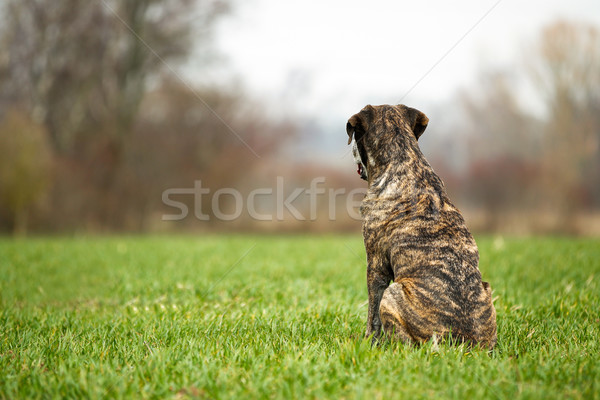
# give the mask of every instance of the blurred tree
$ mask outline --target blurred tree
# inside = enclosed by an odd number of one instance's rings
[[[215,17],[226,10],[224,1],[208,0],[104,0],[90,3],[77,0],[6,0],[0,38],[2,51],[0,59],[0,78],[3,84],[2,100],[11,104],[18,103],[28,108],[32,116],[47,127],[55,150],[62,154],[78,154],[98,130],[111,136],[110,141],[117,158],[123,137],[129,132],[149,79],[173,63],[185,59],[192,48],[192,20],[196,26],[202,26],[202,32],[194,32],[193,38],[195,46],[207,37]],[[98,129],[99,125],[107,125],[108,129]]]
[[[462,95],[463,108],[466,112],[468,144],[469,170],[465,177],[464,189],[471,203],[484,210],[486,217],[485,228],[491,230],[500,229],[510,213],[522,214],[527,210],[545,214],[539,226],[557,231],[574,231],[575,214],[600,206],[600,34],[595,27],[558,21],[544,29],[532,49],[525,54],[525,62],[528,67],[525,71],[496,71],[482,75],[476,89]],[[520,87],[529,85],[535,87],[545,107],[545,114],[537,117],[533,115],[531,105],[522,103]]]
[[[540,122],[529,113],[527,107],[520,103],[514,88],[518,85],[517,77],[509,73],[496,71],[482,75],[477,83],[478,90],[462,95],[462,104],[467,113],[468,119],[468,129],[474,133],[471,144],[472,148],[470,156],[473,160],[492,159],[508,154],[519,159],[529,159],[539,157]]]
[[[185,60],[192,50],[199,51],[209,48],[208,43],[214,22],[228,10],[228,0],[104,0],[89,2],[74,0],[6,0],[2,5],[0,32],[0,115],[16,104],[33,120],[46,128],[57,164],[58,179],[52,193],[56,225],[67,223],[121,227],[123,218],[121,175],[127,174],[124,151],[136,120],[140,103],[145,93],[160,80],[164,71],[173,72],[176,65]],[[207,57],[208,51],[195,56]]]
[[[187,86],[173,79],[163,79],[157,88],[147,93],[141,104],[139,115],[132,134],[128,139],[126,149],[128,169],[130,173],[126,186],[131,191],[126,197],[131,201],[131,214],[138,217],[138,229],[146,229],[150,212],[162,209],[161,195],[164,190],[170,188],[188,188],[193,186],[195,180],[202,180],[202,187],[215,189],[227,187],[235,188],[242,193],[255,188],[260,170],[273,165],[272,156],[276,154],[281,145],[292,137],[296,130],[294,125],[286,121],[277,122],[266,117],[264,109],[237,91],[232,93],[214,89],[197,88],[193,91]],[[199,213],[212,216],[211,201],[203,201]],[[192,196],[186,196],[180,201],[187,202],[190,210],[195,208]],[[227,122],[227,126],[212,115],[213,111]],[[212,111],[198,100],[197,96],[201,96]],[[197,221],[191,215],[186,222],[192,224]],[[244,142],[250,146],[252,151],[247,148]],[[243,137],[243,143],[237,136]]]
[[[44,127],[33,121],[25,114],[13,109],[6,113],[0,124],[0,203],[12,214],[13,230],[14,234],[23,235],[27,232],[28,217],[31,206],[45,194],[49,184],[51,169],[51,154]]]
[[[561,21],[550,25],[543,30],[531,59],[530,69],[531,75],[546,104],[547,118],[544,146],[544,166],[547,172],[546,186],[555,206],[563,217],[562,224],[571,219],[572,215],[583,207],[588,208],[595,202],[596,207],[600,206],[600,176],[598,172],[600,168],[600,32],[594,26]]]
[[[465,202],[482,210],[486,221],[479,221],[489,230],[500,230],[507,213],[533,206],[536,200],[535,169],[532,164],[539,158],[539,146],[541,123],[526,112],[525,108],[519,102],[513,89],[516,77],[506,72],[495,72],[483,75],[477,85],[478,90],[462,94],[462,104],[467,116],[467,124],[463,127],[469,140],[467,144],[469,161],[469,167],[464,185],[467,196]]]

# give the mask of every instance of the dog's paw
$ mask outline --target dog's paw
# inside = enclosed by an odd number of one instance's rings
[[[381,327],[371,327],[366,330],[364,337],[365,339],[370,340],[373,345],[376,344],[381,336]]]

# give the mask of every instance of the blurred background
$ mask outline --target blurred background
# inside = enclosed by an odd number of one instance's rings
[[[302,1],[250,0],[3,0],[0,11],[0,231],[5,234],[246,231],[269,232],[359,232],[361,223],[347,212],[348,192],[366,185],[357,177],[345,130],[346,120],[367,104],[405,104],[427,113],[431,123],[420,140],[421,148],[474,231],[513,234],[600,234],[600,4],[597,0],[547,1],[428,1],[422,2],[310,0]],[[300,219],[287,209],[277,218],[258,220],[245,213],[226,221],[214,214],[236,215],[235,196],[214,196],[222,188],[233,188],[246,199],[255,190],[253,208],[262,215],[275,215],[276,202],[288,198],[306,218]],[[165,190],[194,188],[197,181],[210,191],[201,201],[184,190],[169,198],[192,210],[186,218],[171,221],[163,217],[174,209],[164,202]],[[308,188],[318,176],[323,193],[312,203],[310,193],[293,194],[299,188]]]

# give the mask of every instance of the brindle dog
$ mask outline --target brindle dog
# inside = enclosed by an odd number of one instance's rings
[[[381,337],[381,327],[386,335],[406,343],[421,343],[435,337],[446,337],[450,334],[453,338],[492,349],[496,343],[496,313],[492,303],[490,285],[482,280],[478,265],[479,255],[477,246],[458,209],[450,202],[441,179],[437,176],[420,151],[417,140],[424,131],[429,120],[421,111],[401,105],[368,106],[348,119],[347,130],[350,144],[354,135],[353,151],[357,162],[359,175],[368,182],[368,190],[361,207],[364,240],[367,256],[367,279],[369,303],[366,336]]]

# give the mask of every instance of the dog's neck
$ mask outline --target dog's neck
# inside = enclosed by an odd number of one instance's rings
[[[378,156],[369,160],[369,197],[393,197],[400,200],[411,201],[425,191],[429,192],[439,198],[445,197],[445,191],[442,181],[435,173],[421,152],[416,141],[396,140],[386,144],[385,148],[371,149],[376,151],[367,152],[370,158],[373,153]]]

